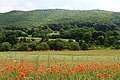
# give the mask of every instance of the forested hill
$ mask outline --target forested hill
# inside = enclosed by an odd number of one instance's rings
[[[90,27],[94,27],[95,29],[106,30],[116,30],[114,29],[120,30],[120,13],[118,12],[113,12],[101,10],[71,10],[55,9],[48,9],[46,10],[41,10],[25,11],[13,11],[5,13],[0,13],[0,27],[23,27],[21,28],[28,27],[33,27],[48,26],[52,29],[54,30],[65,29],[77,27],[85,27],[83,26]]]
[[[118,12],[113,12],[101,10],[74,10],[54,9],[48,9],[47,10],[43,10],[23,11],[13,11],[5,13],[0,13],[0,51],[11,51],[9,50],[16,51],[25,51],[32,50],[30,51],[43,50],[79,50],[98,49],[120,49],[120,13]]]

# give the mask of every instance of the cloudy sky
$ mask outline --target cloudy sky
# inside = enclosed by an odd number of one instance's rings
[[[98,9],[112,11],[120,12],[120,0],[0,0],[0,13],[7,12],[13,10],[27,10],[42,9],[57,9],[55,8],[60,9],[70,9],[81,10],[85,10]]]

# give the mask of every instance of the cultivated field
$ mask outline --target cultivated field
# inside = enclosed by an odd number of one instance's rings
[[[87,51],[46,51],[20,52],[0,52],[0,80],[120,80],[120,50],[89,50]]]

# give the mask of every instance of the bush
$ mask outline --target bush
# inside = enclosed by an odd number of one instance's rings
[[[70,50],[79,50],[80,49],[79,44],[78,42],[71,42],[70,45]]]
[[[49,41],[48,43],[50,47],[51,50],[63,50],[65,45],[63,40],[62,40],[58,38],[59,39],[57,39],[53,41]]]
[[[49,50],[49,47],[47,43],[45,42],[40,43],[37,47],[37,50]]]
[[[29,44],[28,47],[31,48],[32,52],[34,50],[36,50],[37,44],[37,42],[33,42]]]
[[[8,42],[4,42],[1,44],[0,51],[10,51],[11,47],[11,44]]]
[[[12,49],[14,51],[20,50],[19,49],[21,45],[22,44],[18,43],[14,45]]]
[[[86,43],[82,43],[81,46],[81,50],[88,50],[88,44]]]
[[[115,49],[120,49],[120,45],[115,45]]]
[[[80,47],[82,44],[82,43],[86,42],[84,40],[80,40],[79,43]]]
[[[69,43],[74,41],[71,39],[68,40]]]
[[[17,50],[22,51],[29,51],[31,49],[28,47],[28,43],[21,43],[21,44],[18,48]]]

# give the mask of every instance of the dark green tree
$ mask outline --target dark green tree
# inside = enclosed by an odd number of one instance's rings
[[[98,39],[100,43],[100,45],[104,45],[105,38],[103,37],[105,36],[99,36]]]
[[[79,50],[80,48],[79,43],[77,42],[71,42],[70,45],[70,50]]]
[[[79,42],[79,38],[76,38],[75,41],[78,42]]]
[[[27,42],[27,38],[25,36],[23,39],[23,42]]]
[[[120,49],[120,45],[115,45],[115,49]]]
[[[12,50],[14,51],[18,51],[21,45],[22,44],[18,43],[14,45],[13,44]]]
[[[39,44],[38,45],[36,48],[38,50],[43,50],[41,51],[45,50],[49,50],[50,49],[47,43],[45,42],[43,42]]]
[[[84,40],[80,40],[79,43],[80,47],[82,44],[82,43],[86,42]]]
[[[60,50],[64,49],[64,42],[60,39],[56,39],[54,42],[54,43],[55,48],[54,46],[55,50]]]
[[[115,37],[113,36],[109,36],[108,38],[110,46],[111,45],[113,45],[115,41]]]
[[[95,40],[97,40],[99,36],[104,36],[105,38],[105,33],[102,31],[96,31],[92,33],[92,38]]]
[[[31,49],[28,47],[28,43],[21,43],[17,50],[22,51],[29,51]]]
[[[106,38],[104,42],[104,46],[107,47],[111,46],[110,45],[108,38]]]
[[[71,39],[68,40],[69,43],[74,41]]]
[[[41,41],[39,42],[45,42],[49,40],[49,37],[45,34],[41,34],[40,39],[41,37]]]
[[[0,47],[0,51],[10,51],[11,49],[11,44],[8,42],[3,42]]]
[[[88,50],[88,48],[89,48],[87,43],[82,43],[81,46],[81,50]]]
[[[0,43],[2,43],[4,41],[5,37],[6,36],[2,33],[0,33]]]
[[[63,50],[64,48],[64,41],[58,38],[58,39],[55,40],[49,43],[51,49],[56,50]]]
[[[83,40],[87,43],[89,43],[90,42],[92,38],[92,34],[88,32],[83,35]]]
[[[36,48],[38,44],[37,42],[33,42],[28,45],[28,46],[32,51],[36,50]]]
[[[18,41],[18,33],[15,31],[10,31],[12,30],[8,31],[10,30],[4,32],[5,35],[4,42],[8,42],[13,45],[17,43]]]

